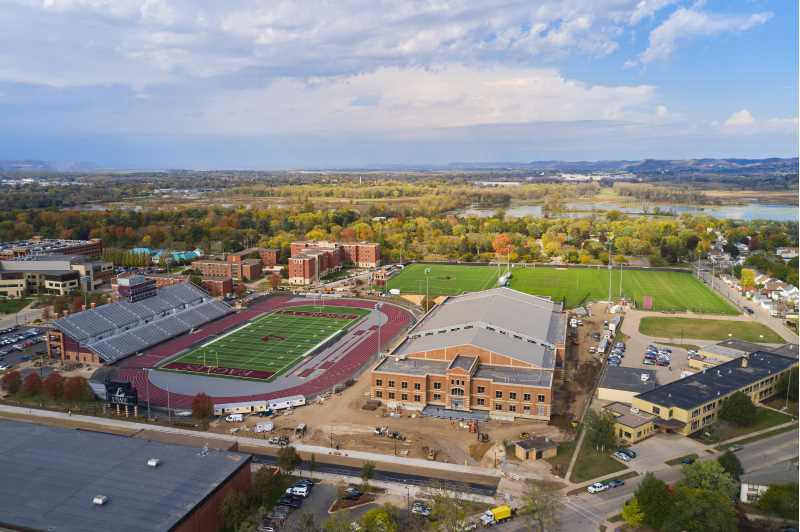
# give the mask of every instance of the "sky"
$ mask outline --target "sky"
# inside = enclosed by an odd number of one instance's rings
[[[798,153],[798,2],[787,0],[698,1],[648,0],[365,0],[0,0],[0,159],[86,161],[113,168],[321,168],[547,160],[676,159],[707,157],[795,157]]]

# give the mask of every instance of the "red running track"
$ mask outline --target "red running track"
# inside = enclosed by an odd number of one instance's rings
[[[153,348],[141,356],[124,360],[119,364],[119,378],[130,382],[138,389],[140,399],[149,394],[150,403],[157,405],[167,406],[167,392],[151,383],[148,393],[144,368],[154,368],[164,359],[191,346],[205,342],[211,337],[221,334],[258,316],[287,306],[308,305],[309,301],[291,301],[287,295],[268,298],[242,311],[206,325],[195,333],[183,335]],[[324,373],[308,382],[278,391],[263,394],[219,397],[226,402],[239,402],[271,399],[293,395],[311,396],[330,389],[352,377],[378,350],[377,328],[373,327],[361,336],[362,340],[352,349],[333,363]],[[381,343],[386,345],[410,324],[412,317],[410,313],[394,305],[384,304],[380,311],[387,317],[387,321],[381,328]],[[171,408],[190,409],[192,397],[171,392],[168,397]],[[376,302],[364,300],[337,300],[326,304],[334,306],[373,308]]]

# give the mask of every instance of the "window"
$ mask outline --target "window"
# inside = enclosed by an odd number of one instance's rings
[[[515,392],[510,392],[509,394],[509,398],[512,400],[516,400],[517,398],[517,393]]]
[[[516,406],[514,405],[510,405],[509,407],[509,411],[512,412],[516,412]]]
[[[531,394],[529,393],[524,393],[523,396],[523,400],[527,402],[531,401]]]
[[[376,386],[382,386],[383,384],[382,379],[376,379]]]
[[[652,410],[654,411],[652,412],[654,415],[658,415],[660,414],[660,410],[659,408],[654,406]]]
[[[395,393],[393,392],[388,392],[388,399],[392,400],[395,399]]]
[[[395,387],[395,381],[393,380],[389,380],[388,383],[388,387],[392,388]]]
[[[455,385],[456,383],[457,382],[453,379],[451,379],[451,385]]]
[[[496,403],[495,406],[495,410],[500,411],[504,410],[502,404]]]
[[[441,401],[441,395],[437,393],[436,393],[434,394],[433,395],[433,400],[436,401]]]
[[[485,406],[485,399],[481,398],[478,398],[476,402],[478,406]]]
[[[480,394],[484,394],[485,392],[485,387],[483,386],[478,386],[477,389],[477,393]]]
[[[699,408],[692,411],[691,417],[696,417],[700,414],[700,410]]]
[[[379,390],[375,392],[375,396],[378,398],[382,398],[383,396],[383,392]]]
[[[537,397],[537,402],[541,403],[544,402],[545,402],[545,395],[543,394],[538,394]]]
[[[464,389],[460,388],[451,388],[450,392],[451,396],[464,396],[465,394]]]
[[[414,395],[414,402],[421,402],[421,398],[420,395]]]
[[[421,387],[420,383],[414,383],[414,390],[420,390],[421,388]]]
[[[436,391],[437,390],[441,389],[441,383],[439,382],[435,382],[433,383],[433,387]]]
[[[408,399],[408,394],[404,393],[402,394],[401,395],[401,400],[403,401],[407,401]]]
[[[503,397],[503,392],[501,391],[496,391],[495,393],[495,397],[499,399]]]
[[[408,382],[406,381],[402,381],[401,384],[401,388],[403,389],[407,389],[408,387]]]
[[[523,413],[528,414],[530,414],[531,408],[529,405],[524,405],[523,408]]]

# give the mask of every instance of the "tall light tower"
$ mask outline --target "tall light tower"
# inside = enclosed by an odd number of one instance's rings
[[[613,233],[608,233],[607,239],[608,245],[608,263],[609,277],[608,300],[610,305],[612,302],[611,288],[612,284],[612,270],[613,272],[612,263],[612,259],[611,250],[613,237]]]
[[[429,268],[425,268],[424,272],[426,277],[426,314],[429,310],[429,276],[431,269]]]
[[[383,305],[383,302],[377,302],[375,308],[378,313],[378,329],[377,327],[378,335],[378,344],[377,349],[379,357],[382,353],[381,333],[382,323],[380,314],[380,310]]]

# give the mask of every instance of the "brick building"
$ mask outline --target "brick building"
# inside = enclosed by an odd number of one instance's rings
[[[229,277],[215,277],[201,276],[202,286],[211,296],[220,297],[233,293],[233,280]],[[187,277],[180,274],[147,274],[143,276],[148,280],[154,282],[156,288],[161,288],[187,282]]]
[[[228,277],[236,281],[249,281],[261,278],[263,274],[263,268],[270,268],[276,266],[280,252],[276,249],[266,248],[249,248],[244,250],[226,255],[224,260],[216,260],[210,259],[194,261],[191,264],[192,269],[207,277]]]
[[[550,420],[553,381],[563,364],[565,354],[567,320],[560,303],[503,287],[449,298],[442,304],[436,307],[409,332],[405,340],[371,371],[371,398],[386,402],[387,406],[426,411],[434,415],[458,417],[460,412],[468,412],[479,417],[503,419],[524,418]]]
[[[380,244],[367,242],[353,243],[340,243],[328,241],[297,241],[291,243],[291,256],[288,263],[289,284],[311,284],[332,273],[341,269],[343,265],[348,264],[364,268],[374,268],[380,264]]]

